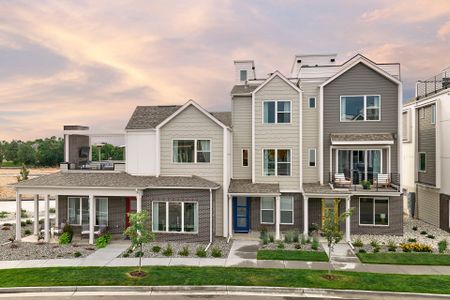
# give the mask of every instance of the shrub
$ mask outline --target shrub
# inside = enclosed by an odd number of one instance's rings
[[[280,241],[279,241],[277,245],[277,248],[280,249],[284,249],[285,247],[284,243]]]
[[[380,247],[380,245],[378,241],[374,239],[374,241],[373,239],[370,243],[370,245],[374,248]]]
[[[358,247],[363,247],[364,245],[361,239],[362,238],[358,238],[353,242],[353,246]]]
[[[404,251],[402,252],[412,252],[410,251],[419,252],[432,252],[432,248],[430,245],[419,243],[403,243],[405,244],[400,244],[400,248]]]
[[[427,231],[421,231],[420,234],[422,235],[426,235],[427,233]]]
[[[7,217],[8,213],[9,212],[4,211],[0,211],[0,218],[2,219]]]
[[[135,256],[136,257],[143,257],[144,253],[141,251],[136,251]]]
[[[295,249],[301,249],[302,245],[301,247],[301,244],[297,243],[294,245]]]
[[[313,238],[311,246],[311,249],[316,250],[320,249],[319,248],[319,242],[317,238]]]
[[[418,227],[416,226],[414,226],[412,227],[413,231],[417,231],[418,229]]]
[[[166,248],[162,253],[164,256],[172,256],[173,254],[173,249],[171,245],[172,244],[168,244]]]
[[[311,244],[311,240],[312,241],[310,237],[307,237],[306,242],[307,244]]]
[[[28,225],[32,224],[32,220],[30,219],[28,219],[25,221],[27,225]]]
[[[307,242],[307,240],[304,234],[301,235],[301,240],[300,241],[302,245],[305,245]]]
[[[201,257],[206,257],[206,252],[204,248],[200,246],[196,249],[196,256]]]
[[[23,227],[27,225],[26,221],[21,221],[21,226]]]
[[[56,211],[56,209],[54,208],[49,208],[49,213],[55,213]]]
[[[315,232],[317,232],[321,229],[320,228],[319,224],[316,223],[312,223],[309,227],[309,232],[308,232],[310,235]]]
[[[26,235],[30,235],[31,234],[31,230],[27,229],[24,231],[25,236]]]
[[[435,236],[430,234],[426,236],[428,237],[426,238],[435,239]]]
[[[266,235],[262,237],[262,242],[265,246],[266,245],[269,243],[269,239],[267,235]]]
[[[447,251],[447,246],[448,244],[446,239],[439,241],[438,246],[439,253],[445,253],[446,249]]]
[[[292,241],[295,243],[298,243],[299,241],[299,235],[300,235],[298,231],[293,231],[293,237]]]
[[[389,240],[388,243],[388,251],[393,252],[395,252],[397,248],[397,246],[395,242],[396,241]]]
[[[159,253],[161,249],[161,247],[157,245],[156,245],[152,247],[152,251],[155,253]]]
[[[364,249],[359,249],[359,253],[366,253],[366,250]]]
[[[374,247],[373,249],[373,253],[378,253],[379,252],[381,248],[378,246],[379,247]]]
[[[284,242],[288,244],[292,243],[293,239],[293,235],[291,231],[287,232],[286,233],[284,236]]]
[[[44,224],[44,219],[39,219],[38,223],[40,224]]]
[[[267,227],[261,227],[260,230],[260,239],[262,239],[269,234],[268,233]]]
[[[409,238],[407,241],[410,243],[414,243],[417,242],[416,238]]]
[[[125,253],[121,256],[125,257],[129,257],[129,253]]]
[[[364,181],[361,181],[361,185],[362,185],[364,189],[370,189],[371,185],[370,181],[366,180],[362,180]]]
[[[222,256],[222,253],[220,249],[215,247],[216,248],[212,248],[211,252],[211,256],[216,257],[214,258],[218,258]]]
[[[188,256],[189,254],[189,250],[188,246],[184,246],[182,249],[183,250],[181,250],[177,253],[182,256]]]
[[[4,223],[3,226],[10,227],[13,225],[10,223]]]
[[[74,252],[74,257],[77,257],[75,258],[82,256],[81,252],[77,251],[78,252]]]
[[[66,232],[62,233],[59,237],[59,244],[63,245],[70,244],[71,242],[72,237],[71,236],[68,232]]]
[[[103,248],[107,246],[111,240],[112,236],[110,233],[104,233],[97,238],[96,243],[96,247],[99,248]]]
[[[26,210],[22,209],[21,212],[21,218],[27,218],[28,216],[28,214]]]
[[[269,233],[268,237],[269,235],[269,239],[270,243],[274,243],[274,239],[275,241],[273,233]]]

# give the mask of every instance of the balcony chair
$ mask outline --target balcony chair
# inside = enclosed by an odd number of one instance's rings
[[[388,188],[390,185],[391,184],[389,175],[387,174],[377,174],[377,176],[374,180],[374,185],[378,187],[383,186],[386,188]]]
[[[334,183],[336,186],[337,187],[345,187],[349,188],[351,185],[351,180],[346,179],[344,173],[335,173],[334,178]]]

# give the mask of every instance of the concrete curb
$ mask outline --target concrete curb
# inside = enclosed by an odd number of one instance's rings
[[[429,294],[398,292],[371,291],[361,290],[349,290],[305,288],[263,287],[257,286],[253,287],[247,286],[77,286],[69,287],[64,286],[60,287],[30,287],[8,288],[0,288],[0,295],[20,296],[20,294],[39,293],[39,294],[72,293],[75,297],[77,293],[85,295],[90,294],[119,294],[123,293],[137,295],[141,294],[152,295],[247,295],[297,297],[301,296],[308,297],[330,297],[339,298],[344,297],[372,299],[449,299],[450,295],[438,294]]]

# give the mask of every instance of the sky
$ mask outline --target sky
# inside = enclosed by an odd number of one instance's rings
[[[288,75],[295,54],[338,53],[338,64],[359,52],[377,62],[400,62],[405,99],[414,96],[415,80],[427,78],[450,66],[450,0],[414,0],[280,1],[184,1],[154,0],[150,1],[128,0],[65,1],[55,0],[26,1],[0,0],[0,140],[20,139],[24,140],[61,135],[63,124],[82,124],[101,131],[123,130],[136,105],[184,104],[188,99],[193,99],[210,111],[230,110],[230,91],[234,81],[233,60],[255,59],[257,77],[263,77],[276,69]]]

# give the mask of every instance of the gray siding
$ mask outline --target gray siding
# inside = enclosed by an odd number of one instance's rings
[[[398,134],[398,88],[396,84],[362,64],[358,64],[324,87],[324,95],[323,136],[324,182],[328,179],[330,171],[330,147],[331,143],[330,136],[331,133],[389,133]],[[381,121],[361,122],[340,122],[340,97],[345,95],[381,95]],[[396,139],[391,149],[391,173],[398,173],[398,144]]]
[[[439,227],[440,223],[439,209],[440,205],[440,201],[439,190],[429,187],[421,185],[417,185],[417,207],[418,205],[417,214],[418,218],[426,222]]]
[[[436,184],[436,125],[431,123],[432,105],[417,109],[417,121],[418,135],[417,140],[418,148],[418,152],[425,152],[427,157],[426,162],[426,172],[418,172],[418,182],[435,186]],[[423,110],[426,118],[421,118],[421,110]]]
[[[440,228],[448,232],[450,232],[449,215],[450,195],[442,194],[440,194]]]
[[[232,114],[233,130],[232,134],[233,140],[233,171],[232,178],[239,179],[251,179],[251,156],[252,152],[251,125],[252,117],[251,104],[251,97],[235,97],[232,98]],[[248,149],[249,157],[249,167],[242,167],[242,149]]]
[[[255,176],[256,182],[267,183],[278,182],[281,189],[297,190],[300,188],[299,175],[300,171],[299,126],[299,93],[280,78],[276,76],[260,90],[255,95]],[[263,149],[274,149],[272,148],[291,149],[291,176],[263,176]],[[291,124],[263,124],[263,100],[291,100]]]

